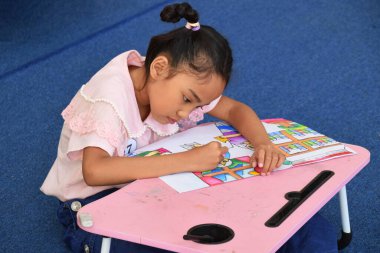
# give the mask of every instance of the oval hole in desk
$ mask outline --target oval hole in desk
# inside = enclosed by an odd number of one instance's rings
[[[219,244],[227,242],[233,239],[234,235],[234,231],[230,228],[224,225],[211,223],[209,224],[201,224],[193,227],[188,230],[187,234],[183,236],[183,239],[187,240],[191,240],[198,243],[205,244]]]

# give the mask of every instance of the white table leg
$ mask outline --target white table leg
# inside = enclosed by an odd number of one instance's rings
[[[340,190],[339,195],[340,207],[342,226],[342,230],[341,237],[338,241],[338,249],[341,250],[348,246],[351,241],[352,237],[352,232],[351,232],[349,216],[348,205],[346,188],[345,186]]]
[[[101,249],[101,253],[109,253],[110,251],[111,242],[111,238],[103,237],[102,242]]]

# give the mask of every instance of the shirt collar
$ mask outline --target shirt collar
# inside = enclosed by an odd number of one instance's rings
[[[152,116],[152,114],[149,114],[147,118],[145,119],[144,123],[151,129],[160,136],[166,136],[171,135],[179,131],[179,126],[177,123],[171,124],[162,124],[155,120]]]
[[[140,115],[133,84],[130,74],[127,67],[132,65],[134,66],[143,67],[145,59],[136,50],[131,50],[117,56],[94,76],[84,87],[81,92],[83,96],[89,97],[94,101],[98,101],[107,103],[111,105],[126,129],[130,138],[137,138],[143,135],[148,127],[159,136],[169,136],[179,131],[179,127],[177,123],[171,124],[162,124],[156,121],[150,113],[143,123]],[[115,77],[113,80],[110,76]]]

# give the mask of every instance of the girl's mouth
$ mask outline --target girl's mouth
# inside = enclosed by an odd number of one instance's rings
[[[177,123],[175,122],[177,121],[169,117],[166,118],[168,118],[168,122],[171,124]]]

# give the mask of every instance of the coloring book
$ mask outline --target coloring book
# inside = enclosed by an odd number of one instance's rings
[[[184,192],[212,186],[255,176],[260,174],[260,168],[252,168],[249,162],[254,150],[252,145],[239,133],[231,126],[224,122],[213,122],[194,127],[138,149],[129,156],[148,156],[163,155],[181,152],[206,144],[212,141],[218,141],[229,149],[225,156],[224,160],[214,169],[202,172],[188,173],[180,173],[159,177],[178,192]],[[355,152],[347,147],[342,143],[336,141],[305,126],[289,120],[278,118],[280,119],[270,119],[262,121],[270,139],[283,154],[285,155],[286,159],[282,166],[275,170],[281,170],[296,166],[304,165],[347,155],[353,155]]]

